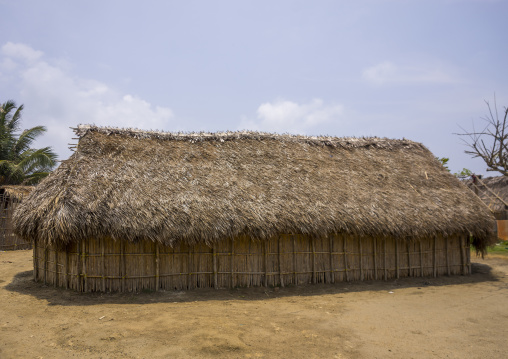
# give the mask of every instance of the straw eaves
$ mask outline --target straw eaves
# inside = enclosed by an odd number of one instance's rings
[[[200,242],[210,243],[243,234],[261,240],[282,233],[298,233],[319,236],[335,233],[345,233],[353,235],[420,239],[440,235],[473,234],[479,243],[490,243],[494,226],[493,217],[481,200],[442,167],[422,144],[403,139],[314,137],[251,132],[197,133],[173,133],[87,126],[80,126],[75,130],[80,139],[75,153],[40,184],[18,208],[14,220],[16,233],[28,240],[36,239],[40,243],[63,245],[87,238],[108,238],[131,241],[150,240],[170,246],[182,241],[190,244]]]
[[[0,189],[1,191],[3,188],[3,193],[8,196],[18,199],[21,199],[26,196],[35,188],[34,186],[16,185],[4,185],[6,186],[1,186]]]

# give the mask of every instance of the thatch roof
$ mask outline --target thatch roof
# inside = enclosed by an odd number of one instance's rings
[[[27,196],[35,187],[35,186],[13,185],[6,185],[4,186],[0,186],[0,191],[3,190],[3,193],[8,196],[11,197],[18,199],[21,199]]]
[[[406,139],[311,137],[250,132],[201,133],[168,133],[81,126],[75,131],[80,139],[75,153],[41,183],[19,207],[14,219],[16,233],[24,238],[61,245],[90,237],[134,241],[146,239],[169,245],[182,241],[190,243],[203,242],[209,243],[242,234],[264,240],[279,233],[301,233],[319,236],[334,232],[360,235],[414,239],[472,233],[480,244],[489,242],[494,228],[493,218],[481,200],[442,167],[429,150],[421,144]]]
[[[488,207],[493,212],[501,213],[507,211],[508,197],[508,176],[500,176],[496,177],[490,177],[479,179],[474,184],[472,179],[465,182],[469,188],[474,191],[477,190],[477,194]]]

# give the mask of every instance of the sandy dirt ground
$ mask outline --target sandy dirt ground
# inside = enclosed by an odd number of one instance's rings
[[[0,358],[300,358],[508,358],[508,258],[492,257],[482,260],[473,258],[473,275],[436,278],[413,278],[384,282],[344,283],[332,285],[312,285],[284,288],[246,288],[230,290],[206,290],[118,294],[83,294],[45,286],[32,280],[32,251],[0,252]]]

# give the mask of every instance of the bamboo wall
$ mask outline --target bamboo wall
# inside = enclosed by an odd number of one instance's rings
[[[107,240],[90,240],[71,245],[66,252],[34,245],[34,279],[52,285],[85,292],[96,291],[116,291],[129,292],[167,290],[180,290],[209,287],[222,288],[261,286],[283,286],[307,283],[331,283],[347,281],[392,279],[402,277],[420,277],[461,274],[471,274],[469,242],[465,237],[450,237],[446,240],[436,237],[426,241],[409,242],[391,239],[361,238],[339,235],[313,239],[302,235],[282,235],[267,241],[254,241],[241,237],[221,242],[210,247],[203,244],[192,246],[183,244],[173,248],[161,246],[148,241],[137,243]]]
[[[0,251],[3,250],[31,249],[31,243],[27,242],[22,239],[18,237],[13,233],[12,222],[12,216],[16,208],[20,201],[21,200],[2,193],[0,196]]]

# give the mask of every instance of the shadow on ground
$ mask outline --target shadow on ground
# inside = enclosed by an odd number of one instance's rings
[[[390,291],[395,289],[410,288],[432,287],[471,284],[490,281],[494,282],[498,281],[499,275],[493,272],[490,265],[479,263],[472,263],[472,274],[464,276],[422,277],[401,278],[397,280],[382,281],[343,282],[332,284],[308,284],[281,288],[277,287],[261,287],[226,289],[196,289],[188,291],[145,291],[138,293],[81,293],[45,285],[39,282],[34,282],[31,270],[18,273],[4,289],[22,294],[34,296],[39,299],[48,301],[49,305],[76,306],[86,306],[100,304],[133,304],[211,301],[243,300],[247,301],[264,300],[283,297],[300,296],[311,296],[334,295],[356,292],[373,291]]]

